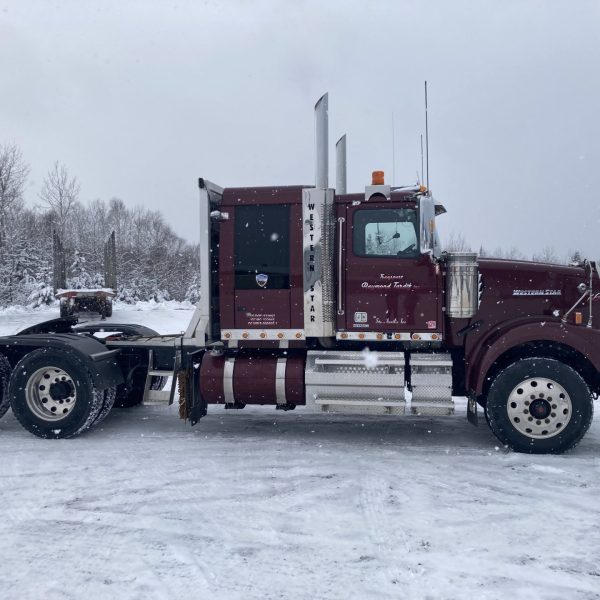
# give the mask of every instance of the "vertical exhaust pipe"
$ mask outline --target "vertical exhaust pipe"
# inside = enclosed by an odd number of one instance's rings
[[[336,194],[347,194],[347,174],[346,151],[346,133],[336,142]]]
[[[321,189],[328,189],[328,170],[329,166],[328,159],[328,93],[325,93],[318,101],[315,106],[315,121],[316,143],[316,168],[315,187]]]

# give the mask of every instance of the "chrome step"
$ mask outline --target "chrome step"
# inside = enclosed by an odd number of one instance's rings
[[[168,390],[147,390],[145,393],[143,403],[145,405],[169,405],[170,403],[171,393],[170,389]]]
[[[154,353],[152,349],[148,349],[148,363],[149,367],[146,378],[142,405],[172,405],[177,385],[177,375],[179,371],[181,362],[181,351],[177,350],[175,356],[174,371],[159,370],[154,367]],[[154,377],[171,378],[171,384],[169,389],[157,390],[151,389]]]
[[[305,376],[306,388],[306,405],[320,412],[341,412],[359,414],[404,414],[406,405],[404,397],[404,354],[400,352],[378,352],[368,353],[349,351],[308,351]]]
[[[315,400],[315,404],[322,407],[323,412],[337,412],[367,414],[398,414],[403,415],[405,412],[405,402],[392,402],[381,400],[358,399],[322,398]]]
[[[453,415],[455,404],[452,400],[448,402],[437,401],[431,402],[423,402],[411,403],[411,414],[419,416],[438,416]]]
[[[155,370],[149,370],[148,373],[149,376],[165,377],[169,377],[173,375],[173,371]]]
[[[412,397],[411,404],[411,414],[428,416],[449,415],[454,414],[454,403],[452,399],[452,360],[450,354],[425,354],[413,353],[410,358]]]
[[[353,366],[357,364],[357,359],[341,358],[315,358],[315,364],[320,365],[340,365],[347,366],[349,365]],[[386,365],[395,366],[400,366],[404,369],[405,362],[403,357],[399,359],[387,359],[385,362]],[[361,352],[354,352],[351,354],[359,354],[363,365],[365,361],[365,355]],[[373,354],[380,355],[384,353],[377,353],[373,352]]]

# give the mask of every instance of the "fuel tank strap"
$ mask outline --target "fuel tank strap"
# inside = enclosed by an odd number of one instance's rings
[[[226,404],[234,404],[235,400],[233,384],[233,378],[234,370],[235,358],[226,358],[223,369],[223,388],[224,400]]]
[[[286,374],[287,358],[278,358],[276,366],[275,384],[276,390],[276,400],[277,404],[283,405],[287,404],[286,385],[286,379],[285,381]]]

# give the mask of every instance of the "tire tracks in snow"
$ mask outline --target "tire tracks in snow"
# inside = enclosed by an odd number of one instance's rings
[[[378,550],[388,584],[392,583],[404,591],[413,584],[423,571],[415,568],[411,565],[412,560],[411,555],[412,550],[408,535],[397,519],[390,514],[387,501],[390,491],[389,483],[382,477],[374,472],[372,465],[365,465],[366,475],[361,482],[360,499],[360,506],[366,522],[368,533],[373,543]]]

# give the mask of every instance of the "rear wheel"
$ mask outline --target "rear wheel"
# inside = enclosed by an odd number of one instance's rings
[[[111,317],[113,312],[113,303],[112,298],[107,298],[105,299],[105,303],[104,316],[107,317]]]
[[[12,369],[10,364],[4,355],[0,355],[0,418],[2,418],[10,406],[10,397],[8,391],[10,376]]]
[[[60,304],[60,316],[63,318],[72,316],[74,313],[74,306],[71,306],[68,300],[66,301],[61,301]]]
[[[96,300],[94,306],[94,310],[99,313],[102,319],[112,316],[112,299],[107,297],[105,298],[100,298]]]
[[[116,387],[111,387],[103,390],[103,403],[98,415],[95,420],[92,426],[96,426],[103,422],[108,415],[112,408],[113,408],[116,396]]]
[[[105,404],[105,391],[95,389],[91,377],[84,364],[73,355],[64,351],[44,348],[35,350],[24,357],[16,366],[10,381],[9,392],[13,413],[24,428],[40,438],[67,438],[75,436],[89,428],[97,419]]]
[[[593,399],[588,385],[576,371],[567,365],[554,359],[540,357],[523,359],[507,367],[496,376],[489,390],[486,406],[486,417],[492,430],[502,443],[519,452],[534,453],[561,453],[575,446],[583,437],[591,424],[593,413]]]

